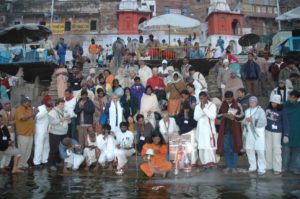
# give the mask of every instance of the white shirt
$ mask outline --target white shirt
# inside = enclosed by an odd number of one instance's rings
[[[70,116],[72,118],[77,117],[77,116],[74,111],[77,101],[77,99],[78,98],[74,97],[72,99],[68,101],[65,99],[65,101],[64,106],[66,111]]]
[[[134,141],[134,136],[132,132],[128,131],[128,130],[124,133],[119,130],[119,131],[116,132],[116,143],[118,146],[119,144],[121,148],[129,148],[133,147]]]
[[[138,70],[138,75],[140,78],[143,85],[146,86],[147,80],[152,77],[152,70],[147,66],[143,66],[145,67],[140,67],[139,72]]]

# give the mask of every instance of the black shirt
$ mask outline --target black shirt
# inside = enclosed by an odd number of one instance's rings
[[[0,151],[4,151],[8,148],[9,144],[9,141],[11,141],[9,132],[6,126],[2,126],[0,129]]]

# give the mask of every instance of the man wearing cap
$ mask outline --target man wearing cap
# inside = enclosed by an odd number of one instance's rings
[[[247,91],[251,93],[252,95],[257,96],[258,96],[258,90],[259,86],[258,82],[260,77],[260,67],[254,60],[254,54],[252,53],[248,53],[248,61],[243,65],[242,70],[242,78],[245,82]]]
[[[93,116],[95,111],[95,107],[93,101],[88,97],[88,93],[87,90],[82,90],[81,93],[81,97],[79,100],[76,104],[74,112],[77,114],[77,126],[78,136],[78,140],[81,146],[84,146],[85,137],[87,132],[88,127],[89,127],[93,125]]]
[[[288,141],[288,121],[287,114],[286,110],[282,109],[282,105],[281,96],[277,94],[270,97],[270,104],[266,111],[267,123],[265,136],[266,142],[266,166],[268,170],[273,170],[275,174],[280,174],[282,171],[282,158],[281,154],[282,152],[281,148],[282,144],[282,140],[285,145]]]
[[[0,115],[2,115],[3,120],[4,124],[7,128],[9,132],[11,141],[15,142],[16,135],[15,134],[15,120],[14,120],[16,109],[11,107],[11,102],[7,99],[2,99],[1,102],[3,109],[0,110]],[[2,156],[1,162],[0,169],[7,167],[9,165],[11,158],[12,157],[6,156]]]
[[[201,72],[196,71],[196,66],[195,68],[194,66],[190,68],[189,71],[190,75],[193,79],[193,80],[198,82],[201,86],[200,90],[203,91],[207,91],[207,84],[206,80],[202,74],[201,73]],[[197,87],[196,84],[194,84],[196,89],[197,91]]]
[[[164,59],[162,62],[162,66],[158,67],[159,76],[165,80],[168,75],[168,66],[167,68],[168,64],[168,61]],[[166,81],[165,82],[166,84]]]
[[[56,45],[55,50],[56,50],[59,57],[58,64],[60,65],[62,65],[60,64],[65,65],[65,57],[67,49],[67,44],[64,43],[64,38],[60,38],[60,42]]]
[[[267,125],[267,121],[266,117],[265,112],[258,104],[258,98],[252,95],[249,99],[249,108],[245,112],[245,119],[243,120],[244,128],[243,136],[245,137],[244,149],[246,150],[247,155],[250,166],[248,172],[256,172],[258,167],[258,175],[264,175],[266,171],[265,148],[265,126]],[[257,159],[256,157],[255,153],[257,155]]]
[[[33,143],[33,136],[35,132],[35,125],[34,120],[35,116],[38,111],[37,109],[33,109],[31,105],[31,101],[29,98],[22,95],[21,98],[21,104],[16,110],[15,114],[15,118],[16,130],[18,147],[22,153],[19,161],[18,168],[22,168],[25,169],[29,167],[28,163],[27,162],[31,154]]]
[[[282,80],[279,80],[278,85],[278,87],[274,88],[271,92],[270,96],[270,100],[274,95],[279,95],[281,98],[281,103],[286,103],[284,102],[288,101],[289,97],[289,92],[290,92],[294,89],[290,88],[292,89],[286,87],[286,81]]]
[[[52,102],[51,98],[47,94],[44,98],[41,105],[37,107],[38,113],[36,114],[35,121],[36,119],[35,126],[36,130],[34,140],[34,155],[33,162],[36,168],[41,168],[41,164],[45,164],[48,162],[48,158],[50,149],[49,142],[49,135],[48,131],[49,123],[48,113],[52,108]]]

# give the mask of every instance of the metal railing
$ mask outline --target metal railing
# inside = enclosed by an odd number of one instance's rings
[[[48,55],[48,51],[43,49],[31,50],[15,49],[17,50],[0,50],[0,64],[18,63],[22,63],[41,62],[46,62],[51,61],[51,57],[49,56]]]
[[[145,55],[145,56],[151,60],[173,59],[178,59],[186,57],[188,57],[191,59],[198,59],[205,58],[205,49],[204,47],[200,47],[200,48],[196,50],[192,47],[185,47],[165,46],[160,46],[162,47],[148,48],[147,49]]]

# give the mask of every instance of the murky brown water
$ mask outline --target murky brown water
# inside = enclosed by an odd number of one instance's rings
[[[42,170],[32,170],[20,175],[16,175],[0,174],[0,198],[9,198],[24,199],[31,198],[35,199],[46,198],[52,199],[69,198],[87,198],[124,199],[128,198],[151,199],[166,199],[171,198],[177,199],[192,198],[215,199],[255,199],[260,198],[269,199],[278,198],[289,199],[300,198],[300,177],[289,174],[277,177],[270,173],[263,177],[257,177],[256,175],[242,174],[223,174],[220,169],[216,169],[202,172],[196,171],[189,174],[182,173],[177,177],[171,174],[169,178],[163,179],[156,177],[152,179],[147,179],[141,172],[137,173],[134,168],[130,170],[122,177],[114,175],[111,171],[101,171],[97,173],[80,171],[68,174],[56,173],[48,172],[46,168]]]

